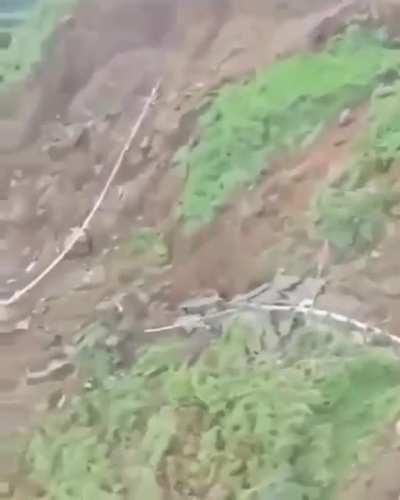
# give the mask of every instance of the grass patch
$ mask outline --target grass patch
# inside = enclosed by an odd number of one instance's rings
[[[176,346],[154,347],[141,356],[127,374],[99,376],[94,380],[94,389],[75,399],[65,412],[54,415],[33,437],[25,458],[32,477],[46,492],[46,498],[60,500],[84,498],[155,500],[181,499],[190,497],[198,499],[264,500],[272,498],[286,500],[329,500],[347,476],[352,465],[358,462],[371,447],[374,439],[388,422],[395,418],[400,409],[400,365],[397,358],[387,352],[355,346],[328,333],[300,330],[280,355],[280,360],[262,350],[263,337],[237,324],[190,366],[182,362],[180,350]]]
[[[7,49],[0,50],[0,72],[1,82],[0,89],[23,79],[28,75],[31,70],[33,65],[42,60],[43,52],[43,44],[51,34],[60,18],[64,15],[69,13],[77,0],[38,0],[37,4],[28,13],[27,20],[22,23],[17,27],[10,30],[12,37],[11,43]]]
[[[167,262],[169,258],[169,254],[167,246],[163,239],[162,235],[153,229],[151,228],[142,228],[137,231],[123,246],[124,253],[130,256],[135,256],[148,259],[152,261],[156,261],[161,264]]]
[[[254,180],[261,170],[268,168],[272,158],[283,151],[292,151],[316,136],[321,127],[345,107],[367,97],[378,81],[380,70],[398,64],[398,51],[385,47],[377,35],[360,30],[350,30],[344,37],[336,40],[323,53],[310,55],[298,55],[278,63],[246,84],[235,84],[222,89],[206,113],[200,118],[198,142],[193,147],[185,150],[178,156],[187,169],[188,177],[183,196],[183,215],[189,227],[195,227],[211,221],[219,209],[240,186]]]
[[[352,160],[344,171],[344,175],[333,186],[328,186],[318,195],[314,208],[319,234],[330,242],[338,249],[344,252],[369,249],[383,236],[385,229],[385,223],[389,218],[392,207],[400,201],[400,193],[396,191],[387,175],[395,164],[400,158],[400,84],[396,83],[392,88],[393,94],[384,98],[374,97],[371,101],[369,113],[369,127],[357,146]]]

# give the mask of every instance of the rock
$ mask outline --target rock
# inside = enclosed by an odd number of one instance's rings
[[[313,22],[307,37],[312,47],[318,47],[328,39],[334,36],[342,30],[350,16],[354,15],[360,8],[357,4],[359,2],[340,2],[340,4],[330,9],[324,10],[322,14],[317,16],[316,20]]]
[[[26,380],[29,385],[34,385],[45,382],[50,381],[59,381],[64,379],[70,375],[75,371],[75,367],[69,360],[65,359],[52,359],[49,363],[44,369],[32,370],[28,368],[26,371]]]
[[[271,283],[265,283],[261,285],[252,290],[245,294],[240,294],[236,296],[232,299],[232,303],[234,303],[253,300],[269,290],[271,287]]]
[[[302,280],[298,276],[286,275],[280,272],[275,275],[272,286],[276,291],[281,292],[285,292],[295,288]]]
[[[106,271],[104,265],[98,265],[87,271],[83,278],[83,282],[82,283],[81,288],[85,289],[98,287],[104,284],[106,280]]]
[[[68,246],[70,242],[74,240],[76,234],[80,234],[79,235],[71,250],[67,254],[66,258],[71,258],[86,257],[92,254],[93,247],[93,243],[90,234],[85,230],[81,235],[79,228],[72,228],[71,233],[66,239],[64,243],[64,249]]]
[[[219,308],[222,305],[223,301],[220,296],[216,293],[209,296],[190,299],[180,304],[179,309],[183,312],[190,315],[193,314],[204,314]]]
[[[266,305],[271,304],[275,304],[279,302],[282,302],[282,296],[279,292],[279,291],[274,288],[270,288],[272,289],[267,290],[262,293],[261,293],[254,297],[251,301],[256,303],[259,304],[264,304]]]
[[[355,330],[351,332],[352,339],[355,345],[364,345],[365,343],[365,338],[363,333]]]
[[[202,316],[197,314],[191,314],[193,315],[188,314],[183,316],[178,317],[174,324],[177,328],[181,328],[189,335],[201,325],[202,325]]]
[[[149,136],[145,136],[141,142],[140,144],[140,148],[142,152],[143,155],[146,156],[149,154],[151,147],[151,140]]]
[[[50,158],[54,161],[62,160],[65,156],[80,144],[80,142],[89,141],[89,134],[88,125],[78,123],[73,125],[63,126],[60,124],[58,132],[49,144],[44,147],[44,151],[48,153]]]
[[[30,327],[31,321],[31,317],[26,318],[16,323],[15,328],[15,330],[20,331],[28,331]]]
[[[399,276],[394,275],[387,278],[381,283],[380,287],[383,293],[388,296],[391,297],[395,297],[400,296],[400,276]]]
[[[7,322],[11,320],[15,317],[15,312],[11,307],[11,306],[0,305],[0,323],[5,322]]]
[[[373,93],[373,97],[376,98],[385,98],[394,95],[396,92],[396,88],[392,85],[379,85],[381,86],[377,87]]]
[[[350,124],[353,120],[353,118],[351,110],[349,108],[345,108],[341,113],[339,117],[339,122],[338,120],[339,126],[344,127]]]
[[[229,498],[231,498],[232,493],[229,488],[225,485],[221,483],[216,483],[218,484],[213,485],[208,492],[205,498],[205,500],[229,500]]]
[[[312,300],[321,292],[325,284],[325,280],[317,278],[312,278],[308,277],[296,287],[294,290],[287,293],[288,298],[291,304],[296,305],[307,299]]]
[[[10,328],[15,329],[16,322],[20,321],[21,317],[24,315],[24,311],[21,311],[17,303],[12,305],[0,305],[0,334],[4,330],[9,332]],[[25,313],[26,315],[26,310]]]
[[[117,348],[124,340],[124,338],[120,336],[115,334],[110,334],[105,340],[105,344],[107,348],[113,349]]]
[[[13,495],[13,486],[10,481],[2,480],[0,480],[0,498],[11,498]]]
[[[96,318],[103,324],[111,328],[113,328],[118,324],[122,317],[122,306],[120,306],[116,300],[104,300],[98,304],[95,309],[96,313]]]

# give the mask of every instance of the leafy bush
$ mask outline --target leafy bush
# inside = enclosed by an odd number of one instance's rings
[[[378,79],[378,70],[382,67],[389,67],[395,64],[398,52],[384,47],[375,35],[361,31],[351,31],[343,38],[338,40],[325,52],[312,55],[298,55],[275,64],[271,68],[246,84],[229,86],[222,89],[217,97],[200,121],[199,139],[193,148],[187,150],[180,156],[189,173],[183,197],[183,214],[189,227],[209,222],[231,194],[244,183],[251,181],[269,164],[274,155],[283,151],[291,151],[315,135],[322,125],[350,103],[360,101],[368,95]]]
[[[32,66],[37,63],[42,59],[43,42],[50,36],[60,18],[71,10],[77,0],[38,0],[35,5],[28,14],[27,20],[11,31],[12,39],[10,46],[6,49],[0,51],[0,66],[1,86],[12,84],[26,77],[31,70]]]
[[[169,254],[167,246],[163,239],[162,235],[150,227],[148,228],[142,228],[136,231],[134,235],[123,244],[122,249],[126,255],[134,255],[140,257],[145,257],[151,260],[155,260],[162,264],[169,260]]]
[[[369,127],[359,143],[355,152],[355,156],[349,164],[340,180],[333,186],[328,186],[318,195],[314,208],[318,231],[323,238],[329,241],[340,250],[361,249],[369,248],[384,234],[385,226],[390,210],[399,200],[399,193],[395,192],[389,180],[384,182],[383,177],[400,158],[400,84],[396,84],[393,90],[393,95],[383,98],[375,98],[371,99]]]
[[[248,500],[322,500],[329,499],[347,476],[351,467],[371,445],[372,439],[400,410],[400,365],[393,355],[357,347],[328,333],[320,336],[314,331],[297,331],[294,342],[287,345],[280,355],[267,354],[262,348],[263,337],[237,324],[223,337],[214,344],[192,365],[182,362],[178,346],[153,347],[141,356],[128,373],[98,378],[94,383],[94,389],[76,399],[66,411],[55,416],[35,435],[26,454],[32,477],[46,490],[47,498],[57,500],[98,499],[151,499],[218,498]]]
[[[397,197],[387,188],[376,190],[370,186],[366,186],[356,189],[349,189],[345,186],[338,187],[326,187],[318,196],[314,209],[317,214],[317,226],[320,236],[334,245],[339,250],[345,252],[351,250],[364,250],[370,248],[384,234],[386,218]]]

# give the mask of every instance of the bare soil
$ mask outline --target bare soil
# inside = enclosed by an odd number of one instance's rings
[[[335,33],[339,24],[360,8],[356,1],[342,15],[342,5],[336,0],[289,1],[193,0],[94,0],[82,3],[69,19],[63,20],[47,47],[44,62],[21,88],[4,98],[10,108],[7,116],[0,115],[0,149],[2,156],[0,175],[0,297],[7,297],[30,281],[56,256],[71,228],[82,223],[103,186],[130,128],[157,79],[163,77],[160,95],[90,229],[91,246],[85,254],[64,260],[36,289],[15,306],[0,311],[0,365],[0,441],[16,439],[47,407],[48,398],[62,386],[65,392],[73,391],[77,382],[73,376],[29,385],[26,370],[44,370],[81,329],[100,316],[99,304],[111,298],[123,304],[123,328],[168,325],[180,300],[214,289],[226,298],[245,291],[270,278],[279,267],[298,274],[315,274],[323,257],[320,242],[314,237],[308,215],[313,197],[324,181],[340,172],[351,146],[365,123],[365,109],[354,110],[354,122],[344,128],[333,122],[316,146],[295,158],[283,158],[254,186],[237,195],[213,224],[190,238],[184,235],[175,214],[184,180],[170,160],[179,146],[186,143],[194,129],[200,103],[209,92],[225,82],[242,78],[297,50],[314,50],[316,42]],[[386,278],[400,275],[398,256],[400,225],[394,222],[377,252],[346,264],[337,264],[333,254],[325,266],[328,283],[323,305],[338,312],[349,303],[351,316],[383,326],[395,334],[400,328],[400,313],[397,306],[398,296],[384,294]],[[399,498],[400,484],[397,473],[398,451],[391,451],[369,471],[368,488],[355,483],[344,494],[344,500]],[[164,233],[171,260],[167,266],[127,255],[124,249],[127,236],[148,225]],[[0,451],[0,478],[14,475],[18,465]]]

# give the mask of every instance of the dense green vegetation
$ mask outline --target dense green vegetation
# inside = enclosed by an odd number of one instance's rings
[[[120,369],[117,353],[98,349],[95,336],[107,336],[104,330],[88,332],[80,359],[91,376],[90,388],[75,398],[63,410],[53,413],[34,434],[25,455],[27,471],[49,500],[145,500],[332,500],[354,467],[369,457],[380,433],[400,412],[400,363],[391,350],[353,344],[350,335],[315,327],[299,327],[280,340],[275,351],[265,351],[267,331],[254,331],[239,321],[192,363],[183,360],[181,345],[155,346],[143,352],[132,367]],[[383,44],[377,35],[352,29],[319,54],[296,56],[278,63],[249,83],[223,88],[201,120],[198,141],[179,156],[188,173],[182,208],[187,227],[196,227],[211,220],[236,189],[251,182],[282,152],[293,152],[309,145],[326,123],[344,108],[367,98],[380,81],[397,78],[399,52]],[[389,96],[371,98],[369,125],[342,177],[326,187],[316,200],[313,212],[321,235],[341,249],[367,247],[381,235],[385,220],[398,196],[382,174],[387,174],[398,157],[400,138],[400,85],[394,84]],[[149,228],[138,231],[121,249],[128,257],[147,257],[165,263],[169,256],[161,235]]]
[[[236,84],[222,88],[216,98],[200,120],[198,141],[181,155],[181,161],[187,168],[188,178],[183,197],[183,215],[188,226],[193,227],[209,222],[228,198],[241,186],[254,180],[257,175],[269,167],[274,156],[285,151],[294,151],[303,145],[308,145],[326,123],[345,107],[366,98],[379,81],[381,72],[398,64],[399,52],[385,46],[377,35],[359,30],[350,29],[344,37],[335,40],[323,53],[308,55],[297,55],[274,64],[270,69],[244,84]]]
[[[76,398],[66,410],[53,416],[35,435],[26,454],[32,477],[48,492],[46,498],[57,500],[97,499],[183,499],[189,496],[196,499],[287,500],[329,500],[348,475],[351,465],[358,463],[374,443],[373,439],[400,411],[400,364],[391,353],[352,345],[343,335],[299,328],[291,341],[277,353],[266,353],[263,348],[264,334],[257,334],[238,322],[192,365],[182,362],[179,346],[153,347],[141,356],[133,367],[124,373],[112,375],[111,365],[103,354],[90,391]]]
[[[154,262],[156,261],[161,264],[167,262],[169,257],[169,254],[167,246],[161,234],[149,227],[150,228],[141,228],[136,231],[134,235],[123,244],[122,248],[123,252],[129,256],[143,257],[148,261],[150,260]]]
[[[43,43],[49,36],[52,32],[57,22],[61,17],[69,12],[76,0],[39,0],[32,10],[27,12],[26,20],[16,27],[11,27],[10,32],[12,36],[10,46],[6,49],[0,50],[0,68],[1,86],[8,85],[25,78],[30,71],[33,65],[41,60],[43,55]],[[5,32],[4,28],[1,32]]]
[[[339,249],[345,251],[369,248],[383,235],[385,228],[385,222],[390,214],[391,209],[400,199],[398,187],[394,186],[388,175],[392,167],[400,157],[400,83],[396,83],[390,88],[392,94],[383,98],[373,97],[370,104],[369,115],[369,125],[356,148],[353,159],[345,169],[342,177],[332,185],[327,186],[317,197],[315,208],[315,212],[321,236],[329,241]]]

